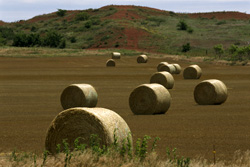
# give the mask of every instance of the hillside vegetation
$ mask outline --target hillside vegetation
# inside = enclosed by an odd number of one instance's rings
[[[157,52],[171,54],[184,54],[194,56],[207,56],[230,59],[243,61],[249,59],[250,55],[250,15],[244,13],[234,12],[220,12],[187,14],[183,14],[160,10],[151,8],[135,6],[115,6],[111,5],[97,9],[93,9],[69,11],[61,9],[53,13],[41,15],[28,20],[22,20],[12,23],[8,23],[0,22],[0,45],[29,46],[27,47],[38,46],[80,49],[90,49],[117,48],[137,50],[151,52]]]

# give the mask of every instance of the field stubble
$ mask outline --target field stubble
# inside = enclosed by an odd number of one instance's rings
[[[222,160],[232,160],[235,151],[239,150],[244,151],[248,150],[250,145],[250,133],[249,129],[250,125],[250,93],[250,71],[249,66],[236,66],[214,65],[201,62],[199,64],[203,71],[202,77],[198,80],[184,80],[182,74],[174,75],[175,85],[173,89],[169,90],[172,97],[170,109],[163,115],[135,115],[130,111],[128,101],[130,93],[140,84],[149,83],[151,75],[156,72],[157,64],[163,61],[180,64],[183,69],[191,64],[186,61],[174,61],[171,59],[162,57],[155,58],[149,57],[148,64],[137,64],[135,56],[131,57],[123,57],[117,61],[116,67],[107,68],[104,62],[111,57],[105,56],[64,57],[38,58],[17,58],[1,57],[0,60],[0,133],[1,152],[10,152],[15,149],[37,153],[42,153],[44,149],[46,131],[54,117],[63,110],[60,103],[60,95],[64,88],[69,85],[75,83],[87,83],[93,85],[96,89],[99,98],[97,107],[102,107],[110,109],[118,113],[128,124],[132,132],[134,139],[141,138],[145,135],[150,135],[152,138],[157,136],[161,138],[156,149],[160,155],[165,155],[166,151],[166,147],[173,148],[177,148],[179,155],[192,158],[203,157],[211,162],[213,159],[213,147],[215,144],[216,152],[216,158]],[[227,100],[223,105],[200,106],[195,103],[193,95],[194,87],[200,82],[207,79],[218,79],[224,82],[228,88],[229,95]]]

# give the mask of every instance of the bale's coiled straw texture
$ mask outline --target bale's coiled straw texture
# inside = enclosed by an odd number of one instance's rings
[[[121,53],[117,52],[113,52],[112,55],[112,59],[120,59],[121,57]]]
[[[101,146],[106,145],[106,146],[112,144],[114,141],[114,132],[119,144],[124,140],[130,139],[132,142],[132,138],[130,134],[130,129],[125,121],[115,112],[108,109],[102,108],[94,108],[79,107],[75,108],[71,108],[63,111],[57,115],[51,123],[49,127],[46,135],[45,146],[50,153],[55,154],[56,152],[57,145],[60,144],[62,145],[62,141],[66,138],[68,143],[71,150],[74,148],[74,142],[76,138],[79,138],[80,143],[89,145],[90,137],[92,134],[97,135],[101,139],[100,144]]]
[[[173,76],[168,72],[165,71],[161,72],[157,72],[152,75],[150,81],[150,83],[157,83],[162,85],[166,88],[168,89],[172,89],[174,86],[174,80]]]
[[[190,66],[184,69],[183,74],[184,79],[199,79],[201,77],[202,73],[202,72],[201,68],[197,65],[190,65]]]
[[[157,71],[160,71],[161,66],[163,65],[167,65],[169,63],[167,62],[160,62],[157,66]]]
[[[180,74],[181,72],[181,66],[178,64],[173,64],[173,65],[175,68],[175,74]]]
[[[135,114],[141,115],[158,114],[162,114],[166,113],[170,106],[171,101],[171,97],[169,92],[164,86],[154,83],[156,84],[143,84],[134,89],[130,95],[129,100],[129,104],[131,111]]]
[[[175,74],[176,73],[176,69],[174,65],[172,64],[166,64],[168,65],[163,65],[160,67],[160,71],[166,71],[172,74]]]
[[[114,60],[113,59],[109,59],[108,61],[107,59],[106,66],[109,67],[115,67],[115,65],[116,65]]]
[[[95,89],[92,85],[86,84],[72,84],[65,88],[62,93],[60,98],[63,109],[66,109],[76,107],[94,107],[97,105],[98,99],[98,95]]]
[[[141,55],[137,57],[137,63],[147,63],[148,59],[149,58],[145,55]]]
[[[216,79],[212,79],[208,80],[205,80],[200,83],[195,87],[194,94],[194,98],[197,103],[201,105],[212,105],[221,104],[225,102],[228,96],[228,93],[226,85],[221,81]]]

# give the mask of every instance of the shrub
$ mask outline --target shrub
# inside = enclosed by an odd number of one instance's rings
[[[27,35],[23,33],[19,33],[15,35],[13,40],[13,44],[11,45],[21,47],[26,47],[27,45]]]
[[[27,45],[28,47],[33,46],[37,46],[35,45],[39,46],[41,43],[40,35],[38,34],[33,33],[28,35],[27,36]]]
[[[54,47],[58,47],[61,42],[62,38],[63,38],[62,35],[54,31],[50,31],[48,32],[47,33],[45,37],[44,37],[42,45],[45,46]]]
[[[57,10],[56,14],[61,17],[65,16],[65,15],[67,11],[62,9],[58,9],[58,12]]]
[[[182,45],[182,52],[188,52],[191,48],[190,43],[185,43],[187,44]]]
[[[71,37],[70,40],[71,43],[75,43],[76,42],[76,38],[75,37]]]
[[[177,29],[180,30],[187,30],[188,29],[188,25],[187,24],[184,20],[180,20],[178,24],[177,25]]]
[[[36,32],[37,30],[38,29],[34,26],[31,27],[31,32]]]
[[[5,27],[0,26],[0,36],[3,38],[9,39],[13,39],[14,35],[14,33],[13,29]]]
[[[63,39],[60,41],[59,48],[62,49],[66,47],[66,41],[67,40]]]
[[[85,24],[85,28],[89,29],[90,27],[91,29],[92,23],[91,21],[87,21]]]
[[[89,17],[88,13],[84,12],[81,12],[77,14],[75,18],[77,21],[84,21],[89,19]]]
[[[3,38],[0,34],[0,46],[6,45],[7,42],[5,38]]]
[[[229,53],[233,54],[237,51],[238,47],[239,46],[237,46],[233,44],[234,45],[231,45],[229,49]]]
[[[222,44],[219,44],[214,46],[215,54],[218,55],[218,56],[220,59],[223,53],[224,53],[224,49]]]

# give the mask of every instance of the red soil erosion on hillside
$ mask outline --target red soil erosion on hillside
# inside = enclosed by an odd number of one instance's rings
[[[120,20],[124,19],[129,20],[138,19],[136,20],[141,19],[145,18],[139,15],[134,11],[130,11],[128,10],[135,9],[135,7],[133,6],[105,6],[107,7],[103,7],[103,9],[108,8],[113,7],[117,9],[118,9],[118,11],[112,15],[106,17],[106,19],[115,19]]]
[[[143,40],[143,37],[147,36],[150,34],[144,30],[134,28],[130,27],[129,27],[125,29],[124,32],[125,35],[127,40],[127,45],[124,47],[127,49],[132,49],[139,50],[138,44],[140,40]]]
[[[125,28],[121,31],[113,30],[112,31],[116,32],[116,36],[115,39],[112,39],[108,40],[106,44],[103,44],[101,41],[98,45],[94,45],[90,48],[114,48],[116,43],[119,43],[118,49],[120,47],[127,49],[139,50],[138,44],[140,40],[149,35],[151,35],[149,33],[144,30],[135,28],[134,27],[130,27],[128,21],[135,19],[139,20],[140,19],[145,19],[145,17],[144,16],[140,16],[135,10],[130,10],[133,9],[139,8],[135,6],[118,6],[112,5],[110,6],[106,6],[101,8],[101,9],[105,9],[110,8],[112,7],[117,9],[117,12],[109,16],[105,17],[105,19],[111,19],[118,20],[121,26]],[[145,8],[147,7],[138,7],[140,8]]]
[[[199,13],[187,14],[189,17],[194,18],[206,18],[210,19],[215,18],[220,20],[225,19],[232,19],[245,20],[250,19],[250,14],[243,13],[237,12],[213,12],[209,13]]]
[[[100,41],[101,42],[96,45],[91,46],[90,50],[91,49],[98,48],[100,49],[105,48],[115,48],[115,44],[117,43],[120,45],[116,47],[118,48],[122,48],[134,50],[141,50],[138,45],[139,41],[143,40],[146,37],[150,34],[144,30],[140,29],[137,29],[133,27],[125,27],[124,30],[115,33],[116,35],[115,39],[110,39],[107,41],[107,45]],[[99,38],[101,38],[100,36]]]

